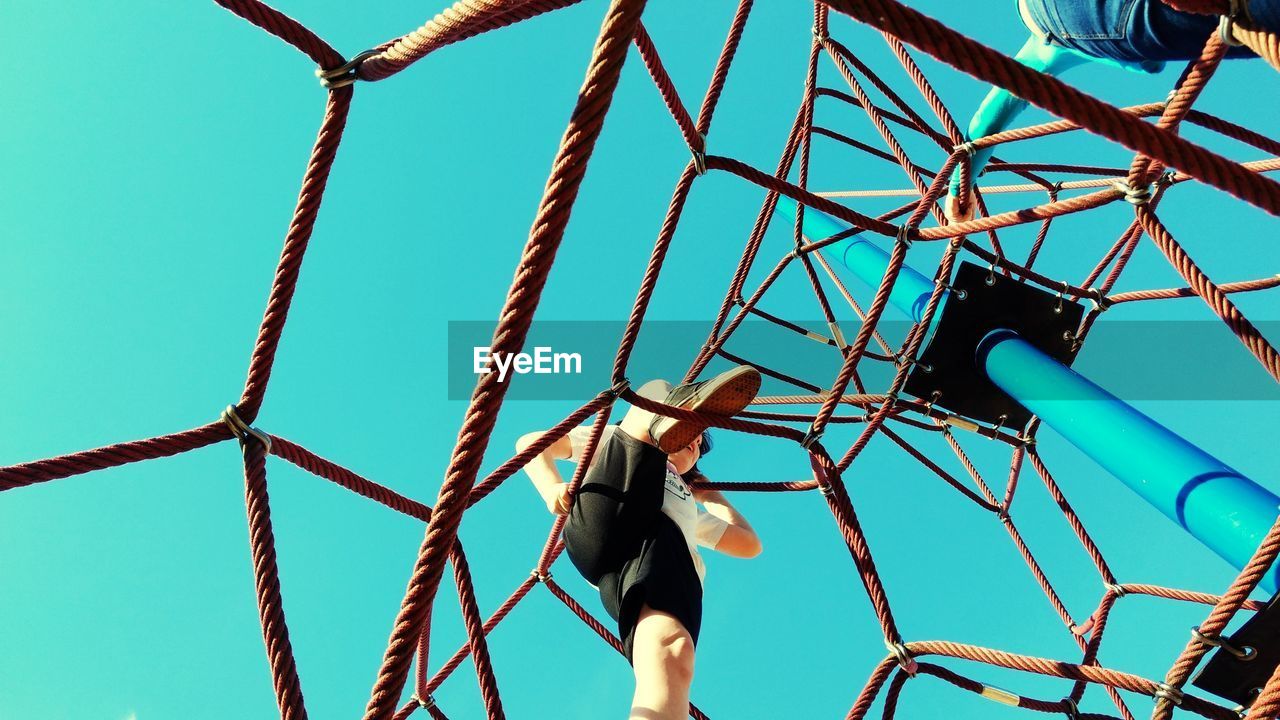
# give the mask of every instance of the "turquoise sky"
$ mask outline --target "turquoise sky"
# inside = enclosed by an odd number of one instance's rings
[[[0,125],[0,321],[4,329],[0,465],[201,426],[237,397],[325,96],[306,57],[211,3],[72,3],[7,3],[0,11],[0,42],[11,70]],[[359,86],[258,425],[410,496],[433,503],[466,403],[445,399],[448,356],[447,320],[493,320],[503,301],[606,6],[593,1],[446,49],[385,82]],[[4,493],[0,511],[0,718],[141,720],[277,717],[255,608],[238,448],[230,444]],[[837,717],[845,713],[885,648],[831,514],[816,493],[735,497],[760,532],[766,551],[752,562],[708,555],[707,600],[693,699],[714,718]],[[1079,654],[1000,526],[883,438],[876,438],[845,476],[906,639],[947,639],[1074,661]],[[422,526],[274,459],[267,466],[285,605],[310,716],[355,718],[366,702],[422,536]],[[687,151],[633,50],[540,308],[540,320],[623,320]],[[631,695],[630,667],[540,587],[490,637],[509,718],[622,718]],[[1234,572],[1047,429],[1039,437],[1045,457],[1122,580],[1221,591]],[[812,16],[806,4],[761,1],[753,14],[709,139],[712,151],[772,171],[801,94]],[[649,317],[705,321],[714,316],[764,192],[724,173],[697,182]],[[1276,273],[1275,220],[1214,191],[1186,183],[1170,192],[1160,215],[1202,268],[1222,282]],[[529,574],[552,521],[520,475],[466,515],[461,531],[486,615]],[[1274,402],[1169,400],[1136,402],[1143,411],[1275,490]],[[734,9],[724,2],[652,3],[644,19],[688,105],[700,98]],[[1206,610],[1138,597],[1120,602],[1101,652],[1107,666],[1159,678]],[[1103,591],[1095,572],[1029,468],[1012,515],[1078,621],[1089,615]],[[349,4],[292,0],[280,5],[348,56],[418,26],[438,9],[413,2]],[[1118,205],[1056,222],[1037,268],[1078,283],[1123,229],[1132,212]],[[1277,138],[1273,72],[1260,62],[1230,62],[1197,106]],[[806,479],[806,456],[789,443],[721,435],[703,470],[718,480]],[[899,169],[819,138],[811,186],[822,189],[908,187]],[[908,684],[899,717],[1010,718],[1025,715],[929,679]],[[1013,52],[1025,34],[1007,2],[973,15],[963,3],[912,3],[983,42]],[[483,469],[497,467],[521,433],[550,426],[587,398],[515,402],[504,408]],[[1010,159],[1128,165],[1130,151],[1078,133],[1008,149]],[[1067,78],[1117,105],[1162,100],[1178,70],[1151,77],[1097,68]],[[831,30],[927,114],[877,34],[838,17]],[[949,661],[958,672],[1039,698],[1058,699],[1070,684]],[[1145,240],[1118,290],[1181,285],[1167,261]],[[433,668],[455,650],[464,634],[448,578],[434,612]],[[1202,301],[1120,305],[1105,320],[1212,320]],[[962,118],[984,89],[969,77],[921,58],[943,99]],[[765,309],[802,320],[820,316],[804,278],[794,273],[772,290]],[[468,663],[437,694],[450,718],[483,716],[473,670]],[[1131,365],[1176,387],[1203,349],[1182,346],[1180,352],[1127,357]],[[864,114],[823,99],[818,123],[880,145]],[[1008,451],[961,434],[961,442],[990,482],[1003,485]],[[1280,320],[1274,294],[1233,297],[1253,320]],[[590,609],[605,617],[591,589],[562,561],[555,577]],[[964,473],[939,437],[902,431],[951,472]],[[787,251],[788,229],[772,227],[754,281]],[[684,372],[697,347],[665,347],[671,377]],[[1025,256],[1034,228],[1001,235],[1012,255]],[[930,270],[942,248],[918,243],[909,261]],[[1257,151],[1212,139],[1213,147],[1241,160],[1258,159]],[[942,156],[911,139],[912,156],[933,167]],[[1246,353],[1225,328],[1209,333],[1219,347]],[[1083,708],[1105,713],[1111,704],[1094,688]],[[1038,196],[1001,196],[997,209],[1039,202]],[[831,368],[789,368],[829,385]],[[848,447],[851,433],[829,433],[828,447]],[[877,212],[895,201],[861,201],[854,207]],[[843,85],[824,61],[823,85]],[[1132,698],[1135,714],[1149,713],[1149,699]]]

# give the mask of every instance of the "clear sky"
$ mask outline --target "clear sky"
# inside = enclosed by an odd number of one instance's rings
[[[0,322],[4,328],[0,465],[201,426],[237,397],[325,96],[306,57],[211,3],[132,2],[8,3],[0,10],[0,41],[10,72],[0,124]],[[448,366],[447,321],[492,321],[500,307],[581,80],[605,5],[596,0],[443,50],[386,82],[359,86],[258,424],[409,496],[433,503],[466,403],[447,399]],[[237,447],[229,441],[194,452],[4,493],[0,504],[0,718],[139,720],[276,717],[256,613]],[[693,699],[714,718],[842,717],[884,651],[878,627],[826,505],[815,493],[735,497],[764,539],[765,553],[750,562],[708,555],[707,597]],[[1079,654],[1002,529],[886,439],[877,437],[845,476],[906,639],[947,639],[1073,661]],[[424,528],[276,459],[267,464],[285,608],[311,717],[352,718],[364,709]],[[539,320],[625,319],[686,150],[633,50],[539,312]],[[630,667],[540,587],[490,637],[501,692],[510,718],[622,718],[631,693]],[[1221,591],[1234,572],[1047,429],[1040,449],[1122,580]],[[771,172],[801,94],[812,16],[804,3],[758,1],[709,139],[712,150]],[[1225,328],[1209,328],[1172,352],[1104,356],[1163,382],[1173,398],[1134,404],[1274,491],[1276,402],[1184,399],[1176,389],[1224,381],[1220,373],[1187,370],[1214,349],[1249,359]],[[715,314],[764,192],[730,175],[713,173],[697,182],[649,317],[707,322]],[[1275,220],[1218,192],[1187,184],[1171,190],[1160,215],[1212,278],[1241,281],[1276,273]],[[525,477],[515,476],[465,517],[461,531],[486,615],[529,574],[552,522]],[[644,19],[688,105],[700,98],[734,9],[724,2],[652,4]],[[1115,611],[1101,657],[1108,666],[1160,678],[1206,610],[1129,597]],[[1012,514],[1076,618],[1085,619],[1103,592],[1095,572],[1029,468]],[[418,26],[437,8],[406,2],[351,4],[290,0],[280,5],[348,56]],[[1124,228],[1132,212],[1117,206],[1055,223],[1037,268],[1078,283]],[[1277,137],[1276,75],[1260,62],[1230,62],[1197,106]],[[807,479],[806,456],[789,443],[722,435],[703,469],[716,480]],[[820,138],[816,140],[813,188],[906,188],[899,169]],[[1025,37],[1011,4],[912,3],[988,44],[1012,53]],[[1023,714],[926,678],[907,686],[900,717],[1013,718]],[[550,426],[591,395],[568,400],[511,402],[503,411],[483,468],[497,467],[521,433]],[[1067,79],[1117,105],[1162,100],[1178,73],[1174,68],[1151,78],[1109,69],[1081,71]],[[1011,159],[1127,166],[1131,152],[1078,133],[1007,150]],[[835,17],[832,31],[928,115],[877,34]],[[922,57],[921,64],[961,123],[984,89],[970,78]],[[1105,320],[1213,320],[1199,299],[1118,306]],[[1037,697],[1058,699],[1070,684],[948,661],[964,674]],[[1182,284],[1147,239],[1118,290]],[[464,638],[448,578],[434,612],[433,668]],[[437,694],[451,718],[483,716],[472,668],[466,664]],[[820,317],[802,276],[791,274],[771,294],[765,309],[800,320]],[[818,123],[880,145],[864,114],[823,99]],[[1003,484],[1008,451],[962,434],[960,440],[989,481]],[[605,617],[592,591],[563,560],[555,576],[593,612]],[[1274,293],[1234,297],[1254,320],[1280,320]],[[903,432],[954,474],[964,472],[937,436]],[[789,231],[775,223],[754,280],[787,251]],[[683,373],[696,346],[657,347],[670,377]],[[1016,258],[1031,246],[1032,227],[1001,235]],[[919,245],[908,258],[929,271],[941,247]],[[829,385],[832,366],[789,368]],[[1213,147],[1245,161],[1257,151],[1216,140]],[[1106,695],[1091,689],[1083,708],[1106,713]],[[917,159],[936,167],[942,155],[912,142]],[[997,200],[1003,210],[1042,200],[1024,195]],[[823,61],[823,85],[841,88],[841,78]],[[851,434],[828,434],[828,447],[848,446]],[[879,211],[891,201],[861,201],[853,207]]]

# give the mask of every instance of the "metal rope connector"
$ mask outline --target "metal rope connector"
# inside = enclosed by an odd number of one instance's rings
[[[895,238],[895,243],[904,245],[906,249],[910,248],[913,242],[911,235],[918,230],[918,224],[904,224],[898,228]]]
[[[1135,206],[1142,206],[1147,204],[1150,200],[1152,191],[1150,185],[1136,188],[1124,181],[1118,181],[1113,184],[1114,189],[1123,194],[1126,201]]]
[[[975,153],[977,149],[975,145],[971,140],[963,143],[958,144],[953,147],[953,154],[962,153],[971,158]]]
[[[918,365],[924,373],[932,373],[933,369],[932,365],[922,362],[917,358],[911,357],[907,357],[903,354],[895,355],[897,365],[901,366]]]
[[[631,384],[629,378],[624,378],[615,384],[608,390],[603,393],[610,398],[610,402],[611,404],[617,400],[620,396],[630,388]]]
[[[358,78],[359,65],[369,58],[381,54],[379,50],[367,50],[358,54],[338,67],[328,70],[317,68],[315,74],[320,80],[321,85],[327,89],[332,90],[354,84]]]
[[[1228,13],[1220,17],[1218,28],[1219,37],[1224,44],[1230,46],[1241,46],[1243,43],[1236,39],[1234,35],[1234,26],[1246,9],[1246,3],[1241,0],[1230,0]]]
[[[952,285],[944,282],[939,282],[942,288],[952,294],[957,300],[962,301],[968,298],[968,291],[962,288],[956,288]]]
[[[1123,597],[1129,593],[1122,585],[1115,583],[1104,583],[1104,587],[1118,598]]]
[[[828,327],[832,334],[832,339],[838,349],[842,350],[847,347],[847,342],[839,325],[836,321],[828,322]]]
[[[816,432],[812,425],[810,427],[800,442],[801,447],[806,450],[811,450],[813,444],[817,442],[821,439],[823,433],[819,432]]]
[[[1064,342],[1068,343],[1071,352],[1074,353],[1079,351],[1083,345],[1083,337],[1075,335],[1070,331],[1064,331],[1063,336]]]
[[[545,572],[535,567],[531,572],[532,577],[539,582],[545,583],[552,578],[551,572]]]
[[[707,139],[705,133],[698,133],[701,143],[701,149],[690,148],[693,158],[694,165],[697,175],[704,175],[707,171],[706,161]]]
[[[979,431],[980,427],[976,422],[960,416],[952,414],[948,414],[943,419],[945,425],[976,433]]]
[[[1009,414],[1005,413],[998,416],[996,424],[992,428],[993,433],[998,433],[1003,428],[1004,424],[1008,419],[1008,415]]]
[[[924,403],[924,410],[925,414],[931,414],[935,403],[940,399],[942,392],[938,390],[931,392],[930,399]],[[941,429],[944,433],[947,432],[945,426]]]
[[[1157,690],[1153,693],[1153,697],[1166,700],[1177,706],[1181,705],[1184,696],[1182,691],[1178,688],[1163,682],[1157,684]]]
[[[235,405],[229,405],[221,412],[221,419],[230,429],[233,434],[243,445],[250,436],[254,437],[263,445],[267,452],[271,453],[272,443],[269,435],[249,425],[239,418]]]
[[[811,27],[811,32],[820,44],[829,39],[829,35],[826,31],[821,29],[816,24]]]
[[[1014,707],[1018,707],[1020,703],[1021,699],[1018,695],[1009,691],[994,686],[983,684],[979,694],[985,698],[1006,705]]]
[[[418,705],[421,709],[428,710],[438,707],[434,696],[429,694],[425,700],[415,694],[411,696],[410,700]]]
[[[901,668],[910,676],[914,677],[918,671],[918,665],[904,644],[900,642],[892,642],[886,638],[885,643],[886,648],[895,656]]]
[[[1098,313],[1105,311],[1115,304],[1103,292],[1100,287],[1089,288],[1090,294],[1089,299],[1094,307],[1094,311]]]
[[[1253,661],[1257,656],[1257,652],[1256,648],[1246,645],[1243,649],[1237,648],[1229,643],[1220,636],[1209,636],[1202,633],[1198,627],[1191,627],[1192,638],[1205,645],[1220,648],[1243,661]]]
[[[1061,701],[1065,707],[1064,713],[1065,713],[1069,720],[1078,720],[1081,716],[1076,701],[1070,697],[1066,697]]]

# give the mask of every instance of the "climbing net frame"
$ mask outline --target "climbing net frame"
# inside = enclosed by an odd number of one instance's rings
[[[366,719],[406,718],[421,709],[437,720],[447,717],[431,693],[470,656],[489,718],[505,717],[485,637],[540,583],[619,653],[622,644],[553,579],[549,568],[562,551],[563,516],[555,521],[532,572],[487,619],[481,615],[458,530],[463,514],[568,431],[594,416],[590,438],[568,490],[574,496],[617,399],[674,417],[696,418],[696,414],[641,398],[631,388],[625,371],[690,190],[699,177],[715,170],[733,175],[768,191],[716,319],[685,379],[696,378],[716,356],[740,361],[723,347],[746,317],[759,316],[812,338],[815,333],[759,310],[759,300],[792,262],[805,270],[830,326],[832,336],[817,338],[841,352],[841,370],[825,387],[762,367],[762,371],[809,394],[758,398],[756,405],[810,405],[812,413],[782,413],[753,409],[736,418],[699,418],[717,427],[796,442],[808,455],[814,478],[807,482],[709,484],[728,491],[819,492],[831,511],[883,632],[887,655],[875,667],[846,717],[861,719],[883,695],[883,717],[892,717],[907,681],[925,674],[1006,704],[1078,718],[1110,718],[1077,709],[1088,685],[1101,685],[1125,720],[1134,718],[1119,690],[1153,697],[1152,718],[1165,720],[1178,708],[1212,718],[1271,718],[1280,712],[1280,669],[1245,712],[1232,710],[1183,691],[1189,676],[1239,612],[1261,609],[1247,598],[1280,552],[1280,520],[1271,529],[1248,564],[1221,595],[1118,581],[1037,450],[1035,418],[1022,432],[977,423],[900,394],[958,257],[964,252],[1001,272],[1092,305],[1074,338],[1081,344],[1100,314],[1120,303],[1199,296],[1273,377],[1280,381],[1280,355],[1230,299],[1232,293],[1261,291],[1280,286],[1280,276],[1217,285],[1206,276],[1158,218],[1155,210],[1170,187],[1193,179],[1280,216],[1280,185],[1261,174],[1280,168],[1280,142],[1192,107],[1224,56],[1226,45],[1217,33],[1208,38],[1202,56],[1188,65],[1165,102],[1118,109],[1018,63],[893,0],[829,0],[816,6],[803,98],[773,174],[708,152],[707,137],[753,2],[740,0],[696,118],[681,100],[641,19],[645,0],[614,0],[607,8],[588,69],[490,346],[494,355],[521,351],[630,48],[634,44],[692,156],[676,184],[615,359],[611,385],[481,479],[478,472],[507,388],[494,373],[479,376],[434,507],[415,501],[256,426],[279,341],[356,85],[388,78],[441,47],[575,4],[579,0],[461,0],[418,29],[347,60],[302,24],[255,0],[215,0],[218,4],[295,47],[313,60],[328,95],[323,121],[306,170],[240,398],[217,421],[186,431],[0,468],[0,490],[9,490],[239,439],[243,455],[250,544],[264,642],[282,719],[307,717],[283,609],[266,482],[266,455],[273,455],[428,525],[365,712]],[[1079,662],[1051,660],[947,641],[907,641],[901,633],[842,476],[877,433],[886,437],[1002,524],[1081,652]],[[986,187],[987,192],[1039,191],[1047,203],[989,216],[980,190],[974,192],[977,219],[948,224],[936,205],[954,169],[967,176],[973,151],[1081,129],[1103,136],[1135,152],[1130,168],[993,162],[988,171],[1017,173],[1027,184]],[[1098,571],[1105,591],[1087,620],[1077,624],[1021,536],[1010,511],[1023,463],[1030,463]],[[1162,681],[1105,668],[1097,656],[1114,603],[1131,594],[1202,604],[1211,608]],[[907,45],[1038,105],[1062,120],[967,141],[910,53]],[[807,189],[811,139],[823,135],[902,167],[912,184],[909,203],[875,218],[833,202],[829,197],[893,194],[877,190],[818,194]],[[1032,268],[1054,218],[1128,200],[1135,217],[1086,279],[1077,286],[1051,278]],[[933,295],[900,348],[894,349],[876,329],[912,244],[946,240]],[[894,239],[888,269],[868,308],[857,305],[818,251],[858,230]],[[827,29],[832,9],[878,30],[933,112],[937,130]],[[1074,681],[1067,697],[1049,701],[999,690],[922,659],[931,656],[962,659]],[[453,569],[468,641],[432,674],[428,670],[432,605],[448,563]],[[1149,237],[1186,283],[1187,287],[1110,293],[1143,237]],[[781,194],[801,205],[791,249],[748,296],[746,283]],[[890,152],[814,124],[817,98],[831,98],[865,110]],[[966,456],[955,428],[1012,448],[1006,487],[999,494]],[[891,429],[891,422],[939,433],[965,468],[973,487],[954,477]],[[1183,123],[1194,124],[1270,154],[1268,159],[1238,163],[1179,137]],[[803,207],[817,208],[850,224],[848,233],[811,241],[801,234]],[[845,343],[818,273],[821,269],[862,321],[853,340]],[[911,161],[898,138],[901,131],[919,134],[946,152],[946,161],[935,171]],[[1005,255],[997,230],[1039,222],[1035,244],[1024,262]],[[857,370],[863,360],[893,363],[896,373],[887,391],[869,394]],[[1280,44],[1275,36],[1237,25],[1235,37],[1280,68]],[[856,440],[837,460],[821,442],[829,424],[862,424]],[[1229,11],[1227,0],[1165,0],[1182,10],[1223,15]],[[849,92],[819,86],[817,70],[824,54],[836,66]],[[414,695],[400,702],[416,656]],[[1074,173],[1087,179],[1049,182],[1049,173]],[[872,102],[867,84],[889,100],[892,109]],[[841,405],[860,408],[862,416],[836,415]],[[1092,192],[1067,198],[1059,194],[1077,188]],[[931,212],[939,226],[921,226]],[[708,717],[691,704],[690,716]],[[989,248],[968,238],[983,235]]]

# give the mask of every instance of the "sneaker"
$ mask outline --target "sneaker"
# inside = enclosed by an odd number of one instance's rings
[[[738,366],[705,381],[676,386],[667,396],[665,404],[692,411],[723,416],[731,416],[739,412],[754,399],[761,385],[761,375],[755,368],[748,366]],[[650,434],[658,448],[668,454],[676,452],[693,442],[708,426],[704,423],[657,415],[650,425]]]

